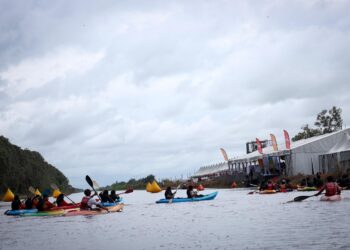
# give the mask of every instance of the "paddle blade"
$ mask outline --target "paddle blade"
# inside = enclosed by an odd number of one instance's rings
[[[87,175],[86,174],[86,178],[85,178],[89,186],[93,188],[93,182],[91,178]]]
[[[95,189],[99,189],[100,187],[100,186],[94,179],[93,181],[93,185]]]
[[[28,188],[29,192],[32,192],[30,193],[35,194],[35,188],[31,186]]]
[[[294,200],[295,201],[302,201],[310,197],[313,197],[311,196],[297,196],[299,197],[295,197]]]
[[[125,192],[125,194],[130,193],[132,193],[134,190],[130,188],[129,190],[128,188]]]

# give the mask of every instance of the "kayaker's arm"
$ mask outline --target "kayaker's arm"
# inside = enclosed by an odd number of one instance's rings
[[[313,196],[318,196],[319,195],[325,190],[325,186],[324,186],[319,190],[320,191]]]

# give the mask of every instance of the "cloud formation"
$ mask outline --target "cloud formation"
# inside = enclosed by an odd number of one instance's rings
[[[350,4],[346,1],[291,1],[286,5],[279,1],[204,1],[148,2],[134,1],[94,3],[85,1],[46,3],[10,1],[1,3],[0,28],[0,133],[18,145],[36,150],[68,176],[73,185],[85,186],[83,175],[90,174],[104,185],[134,177],[139,178],[151,173],[161,178],[192,174],[200,166],[222,161],[219,148],[224,146],[231,157],[244,153],[246,141],[268,138],[269,133],[275,133],[278,140],[282,140],[282,130],[287,129],[293,136],[305,122],[312,124],[318,111],[335,105],[341,107],[345,124],[350,124],[349,108],[350,20],[347,12]]]

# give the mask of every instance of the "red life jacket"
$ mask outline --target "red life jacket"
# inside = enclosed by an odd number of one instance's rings
[[[328,196],[332,196],[337,194],[338,193],[338,189],[336,184],[334,183],[329,182],[331,183],[327,183],[325,184],[326,194],[324,195]]]
[[[281,192],[286,192],[286,184],[281,184],[280,187]]]
[[[83,198],[80,205],[80,209],[84,209],[86,210],[90,208],[88,205],[88,201],[90,200],[90,197],[86,196],[84,197]]]
[[[268,183],[270,184],[267,184],[267,190],[273,190],[274,188],[274,187],[272,183]]]

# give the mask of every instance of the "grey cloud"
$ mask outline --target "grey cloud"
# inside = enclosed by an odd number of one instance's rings
[[[244,143],[257,137],[266,138],[273,132],[280,140],[282,128],[294,135],[304,123],[312,123],[319,110],[336,105],[342,107],[345,124],[349,124],[349,77],[348,66],[350,62],[349,44],[349,3],[316,1],[309,2],[293,1],[286,3],[278,1],[218,1],[178,1],[165,4],[161,1],[144,2],[140,1],[115,2],[63,1],[52,3],[32,1],[2,1],[1,5],[0,26],[0,75],[25,60],[44,58],[53,51],[73,49],[89,54],[104,52],[105,56],[82,74],[69,74],[51,79],[48,83],[27,90],[14,98],[0,92],[0,132],[19,145],[42,152],[44,157],[66,173],[74,185],[84,185],[82,174],[92,173],[104,184],[132,177],[141,177],[150,173],[163,177],[186,175],[202,165],[222,161],[218,148],[225,147],[231,156],[244,153]],[[9,83],[1,80],[0,88]]]

